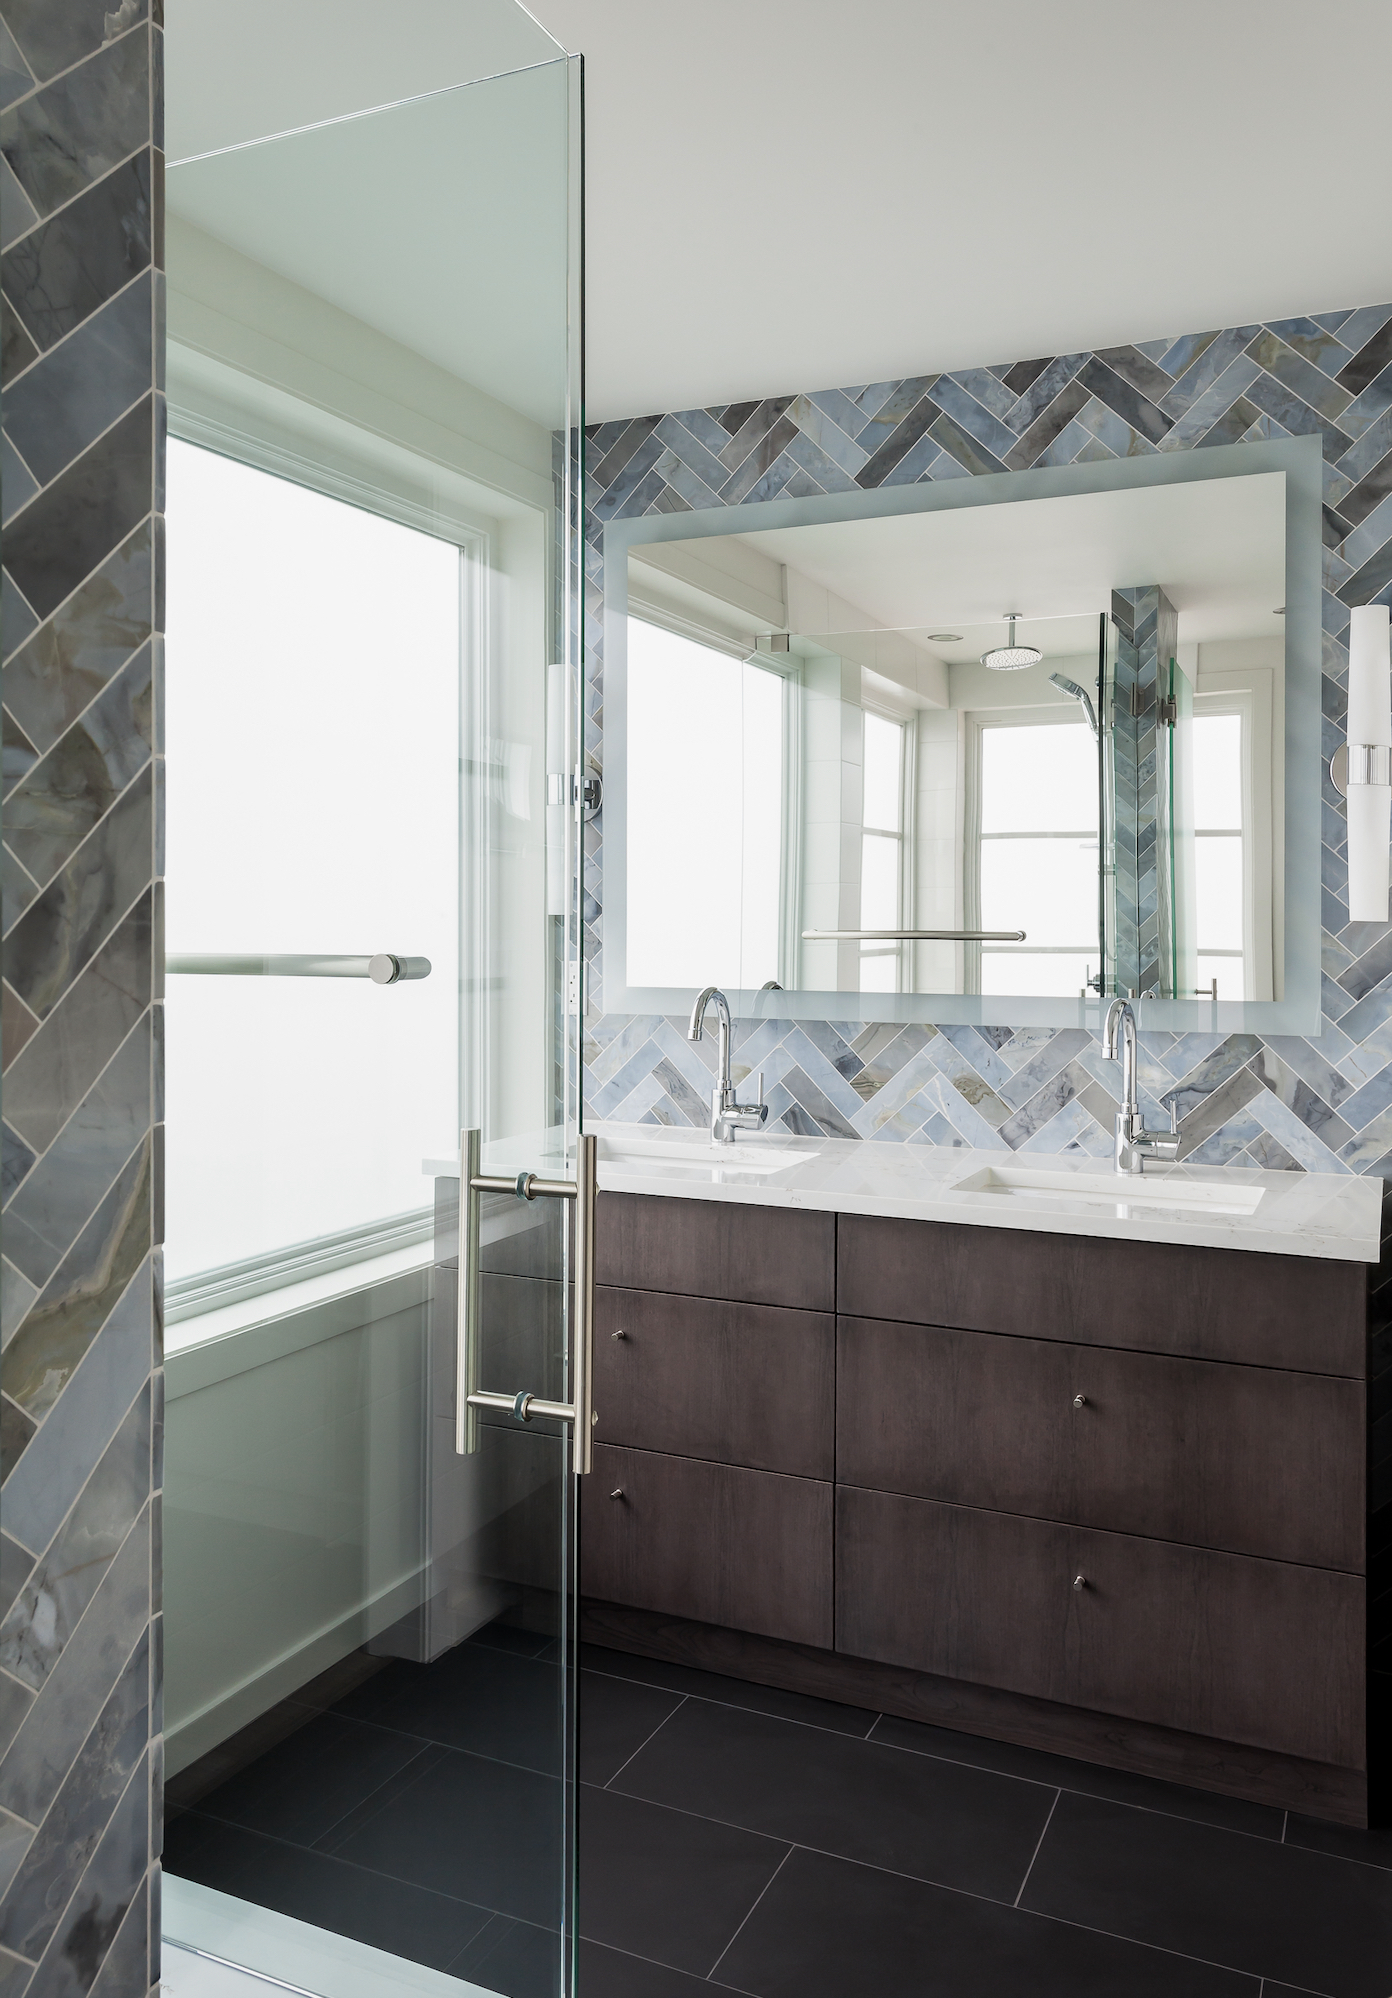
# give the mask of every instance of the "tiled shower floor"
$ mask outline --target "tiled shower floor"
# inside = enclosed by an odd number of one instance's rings
[[[609,1651],[586,1650],[581,1695],[580,1912],[583,1998],[684,1998],[723,1989],[768,1998],[1384,1998],[1392,1991],[1392,1833],[1354,1833],[1277,1811]],[[521,1998],[553,1998],[554,1940],[536,1923],[551,1887],[549,1742],[539,1742],[555,1685],[538,1640],[494,1629],[430,1667],[390,1666],[169,1823],[167,1869]]]

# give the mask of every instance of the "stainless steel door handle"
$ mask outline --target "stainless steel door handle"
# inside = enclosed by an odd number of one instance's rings
[[[591,1135],[579,1137],[576,1180],[548,1180],[525,1172],[512,1177],[481,1174],[481,1132],[467,1129],[461,1135],[456,1408],[456,1452],[469,1455],[479,1448],[478,1409],[504,1409],[523,1422],[542,1416],[571,1424],[573,1467],[577,1475],[588,1473],[593,1461],[591,1397],[594,1311],[594,1235],[597,1186],[597,1140]],[[483,1390],[479,1380],[480,1322],[480,1281],[479,1266],[481,1195],[486,1192],[507,1193],[529,1201],[539,1198],[573,1199],[576,1203],[573,1274],[572,1401],[553,1402],[524,1391],[509,1393]]]

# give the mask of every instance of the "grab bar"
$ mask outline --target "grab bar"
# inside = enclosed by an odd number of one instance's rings
[[[974,942],[1022,942],[1027,939],[1024,931],[947,930],[933,929],[864,929],[802,931],[802,941],[951,941]]]
[[[240,954],[170,955],[165,962],[169,974],[184,975],[367,978],[380,985],[424,979],[430,975],[432,967],[429,958],[380,953],[373,956],[260,955]]]

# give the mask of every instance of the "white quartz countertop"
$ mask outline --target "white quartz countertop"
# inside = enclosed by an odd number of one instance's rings
[[[598,1176],[601,1190],[907,1218],[1126,1240],[1173,1243],[1376,1263],[1378,1259],[1383,1181],[1368,1176],[1279,1172],[1150,1163],[1141,1178],[1114,1175],[1107,1160],[842,1140],[738,1136],[733,1147],[715,1146],[701,1131],[598,1123]]]

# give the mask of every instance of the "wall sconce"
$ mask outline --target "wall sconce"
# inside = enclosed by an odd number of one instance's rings
[[[1353,608],[1350,623],[1346,742],[1330,761],[1331,779],[1347,801],[1348,906],[1350,920],[1385,924],[1388,920],[1390,845],[1392,841],[1392,665],[1390,661],[1389,608],[1385,604]]]

